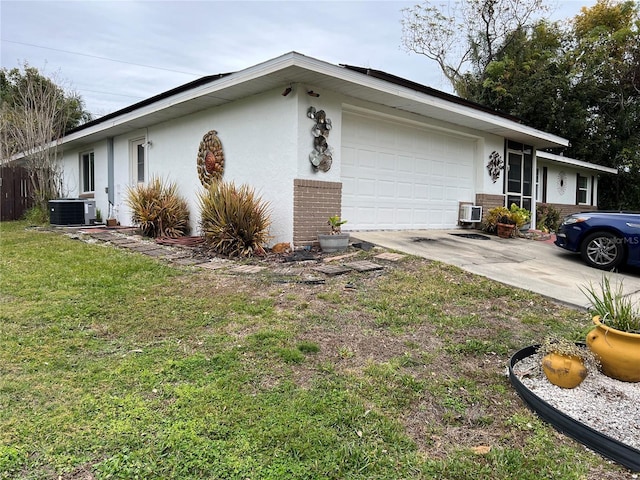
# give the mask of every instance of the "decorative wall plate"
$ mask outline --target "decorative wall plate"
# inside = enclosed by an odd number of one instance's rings
[[[558,193],[563,196],[566,190],[567,182],[567,177],[566,172],[562,171],[558,173],[557,185]]]
[[[324,172],[326,172],[331,168],[332,162],[332,156],[328,154],[324,153],[326,154],[321,155],[321,159],[319,165],[318,164],[318,169]]]
[[[320,164],[321,160],[321,154],[315,150],[309,154],[309,160],[312,165],[317,168]]]
[[[203,186],[207,187],[221,179],[224,171],[224,154],[221,142],[217,135],[217,131],[211,129],[203,138],[200,144],[197,159],[198,176]]]

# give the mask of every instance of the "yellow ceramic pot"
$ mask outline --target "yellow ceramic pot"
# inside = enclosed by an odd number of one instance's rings
[[[542,362],[543,371],[548,380],[553,384],[563,388],[575,388],[587,377],[587,370],[582,359],[576,356],[560,354],[553,352],[543,357]]]
[[[587,334],[586,341],[587,346],[596,356],[600,362],[602,372],[609,377],[628,382],[640,382],[640,334],[629,333],[611,328],[601,323],[598,315],[592,319],[596,327]]]

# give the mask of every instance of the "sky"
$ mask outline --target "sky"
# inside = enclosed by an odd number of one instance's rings
[[[424,56],[407,52],[401,45],[402,10],[417,4],[420,0],[358,1],[318,0],[262,1],[182,1],[160,0],[130,1],[124,0],[28,1],[0,0],[0,67],[11,69],[26,62],[68,89],[78,92],[94,117],[99,117],[206,75],[238,71],[293,51],[334,64],[346,64],[376,69],[451,93],[451,88],[436,64]],[[549,0],[554,20],[569,19],[579,13],[581,7],[594,5],[596,0]]]

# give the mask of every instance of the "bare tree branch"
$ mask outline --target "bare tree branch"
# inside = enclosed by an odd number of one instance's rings
[[[441,71],[458,93],[460,89],[464,90],[464,75],[472,70],[482,72],[502,47],[510,32],[528,25],[539,14],[545,13],[548,9],[543,0],[459,0],[440,5],[427,0],[421,4],[402,10],[402,44],[407,51],[423,55],[437,63]]]
[[[66,94],[57,76],[44,77],[35,69],[23,64],[23,73],[16,69],[10,71],[2,70],[2,102],[0,109],[2,116],[0,123],[0,151],[2,162],[17,161],[27,168],[34,195],[34,202],[46,212],[48,200],[60,196],[62,187],[62,170],[59,162],[58,147],[59,141],[70,124],[77,123],[82,118],[89,119],[88,115],[82,110],[82,102],[76,94]]]

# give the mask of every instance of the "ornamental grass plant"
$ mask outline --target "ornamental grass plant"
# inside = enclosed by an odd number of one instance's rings
[[[593,316],[599,316],[602,324],[614,329],[629,333],[640,333],[640,311],[630,298],[624,294],[623,285],[622,281],[613,286],[610,280],[607,276],[603,276],[601,281],[597,287],[590,282],[588,286],[580,288],[588,299],[591,305],[590,311]]]
[[[247,185],[236,186],[233,182],[220,182],[212,185],[199,196],[201,214],[200,227],[206,243],[216,253],[231,257],[250,257],[256,255],[263,255],[265,251],[263,246],[269,239],[269,228],[271,223],[269,202],[264,202],[255,192],[253,188]]]
[[[140,184],[134,187],[129,187],[126,202],[132,212],[132,222],[142,230],[143,235],[151,238],[162,237],[180,237],[188,234],[190,229],[189,222],[189,213],[187,201],[179,195],[176,183],[165,181],[157,177],[152,177],[148,184]]]

